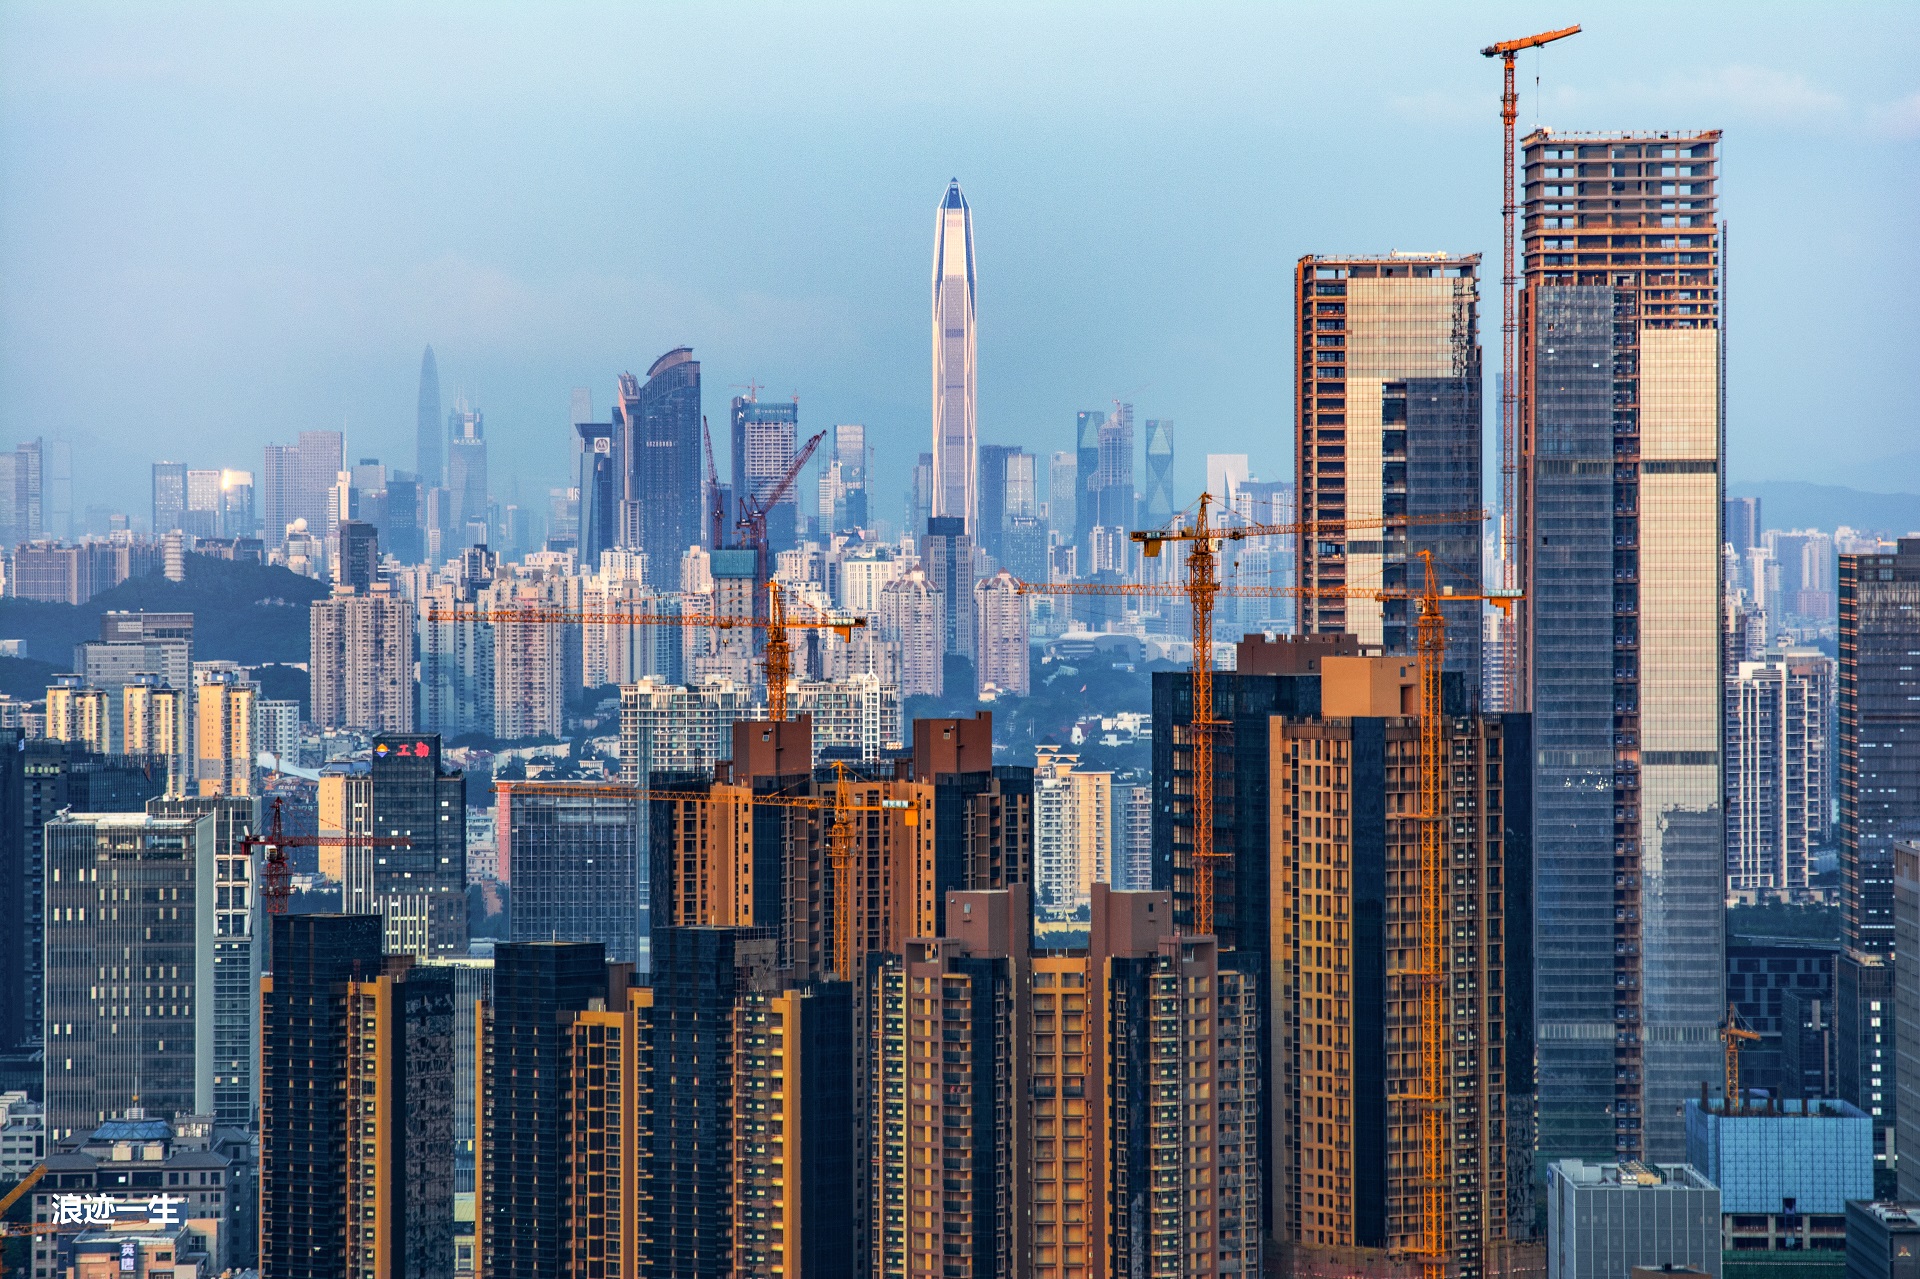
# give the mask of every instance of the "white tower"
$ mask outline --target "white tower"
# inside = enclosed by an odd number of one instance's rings
[[[975,533],[976,503],[976,367],[975,264],[970,208],[955,179],[950,184],[936,215],[932,286],[933,460],[933,516],[963,518],[968,535]]]

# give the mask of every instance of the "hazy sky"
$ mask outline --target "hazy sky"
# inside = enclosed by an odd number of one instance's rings
[[[1408,248],[1482,252],[1488,368],[1498,369],[1499,71],[1481,45],[1578,20],[1586,32],[1522,61],[1522,129],[1725,128],[1721,209],[1730,222],[1730,475],[1920,491],[1920,5],[1722,5],[1090,5],[83,4],[11,1],[0,8],[0,446],[42,434],[76,441],[76,502],[148,513],[147,463],[157,457],[259,470],[262,444],[345,424],[349,453],[410,467],[420,348],[435,345],[448,401],[462,388],[486,413],[496,495],[534,505],[563,477],[570,387],[589,385],[604,417],[615,377],[684,342],[703,360],[708,414],[724,422],[730,382],[800,397],[803,427],[862,420],[880,449],[875,512],[898,519],[898,494],[929,433],[929,264],[935,203],[957,175],[974,207],[979,268],[981,440],[1070,448],[1073,411],[1129,397],[1139,416],[1175,419],[1182,497],[1193,496],[1207,450],[1249,452],[1263,477],[1290,476],[1290,270],[1300,253]]]

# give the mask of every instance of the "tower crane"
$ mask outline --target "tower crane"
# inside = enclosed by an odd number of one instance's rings
[[[1736,1008],[1730,1003],[1726,1021],[1722,1029],[1725,1046],[1724,1091],[1724,1106],[1727,1113],[1732,1113],[1742,1106],[1739,1057],[1742,1043],[1757,1042],[1763,1037],[1742,1024]]]
[[[798,450],[780,478],[762,494],[734,496],[741,512],[735,526],[745,532],[747,545],[755,551],[756,584],[771,581],[767,524],[767,517],[773,507],[778,505],[792,487],[800,472],[827,434],[823,431],[815,435]]]
[[[291,864],[286,855],[286,849],[298,847],[408,848],[412,839],[404,836],[392,837],[352,834],[334,834],[292,835],[284,832],[282,799],[275,796],[270,807],[269,829],[264,833],[249,833],[237,842],[246,850],[263,849],[260,877],[261,891],[267,915],[286,914],[291,890]]]
[[[769,616],[739,617],[708,613],[658,614],[625,610],[580,610],[540,607],[517,607],[491,610],[466,606],[447,610],[429,608],[427,622],[481,621],[499,625],[561,625],[606,624],[763,630],[769,633],[765,659],[770,718],[784,720],[787,708],[787,679],[791,669],[791,630],[830,631],[847,640],[853,629],[867,627],[865,616],[820,615],[800,618],[784,608],[778,583],[768,581]]]
[[[724,543],[725,507],[712,448],[710,431],[705,415],[702,416],[702,428],[707,474],[707,492],[710,528],[711,550],[720,550]]]
[[[1530,522],[1530,514],[1519,511],[1518,477],[1521,458],[1519,395],[1520,383],[1518,337],[1516,247],[1515,134],[1517,115],[1514,62],[1518,53],[1576,35],[1582,27],[1576,25],[1490,45],[1481,50],[1482,57],[1502,59],[1504,78],[1501,112],[1504,141],[1503,180],[1502,375],[1500,391],[1502,587],[1512,591],[1520,586],[1518,556],[1522,541],[1521,522]],[[1505,707],[1516,710],[1518,639],[1513,627],[1506,627],[1502,635]]]

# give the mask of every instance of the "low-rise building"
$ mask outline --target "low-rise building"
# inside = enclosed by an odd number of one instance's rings
[[[1680,1164],[1651,1165],[1639,1162],[1590,1164],[1573,1158],[1552,1163],[1548,1170],[1548,1279],[1618,1279],[1635,1267],[1688,1266],[1717,1279],[1722,1275],[1720,1191],[1694,1167]]]
[[[1899,1202],[1853,1201],[1846,1207],[1846,1279],[1905,1279],[1916,1272],[1915,1258],[1920,1258],[1920,1204]]]

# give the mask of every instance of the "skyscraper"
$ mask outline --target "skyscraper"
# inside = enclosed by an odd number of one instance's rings
[[[1146,475],[1141,516],[1147,528],[1161,528],[1170,523],[1175,508],[1173,471],[1174,457],[1174,422],[1149,418],[1145,424],[1145,447]]]
[[[1523,139],[1525,282],[1520,314],[1521,437],[1529,447],[1519,464],[1518,709],[1533,711],[1539,764],[1535,779],[1536,939],[1540,1153],[1548,1157],[1677,1159],[1685,1155],[1680,1106],[1720,1070],[1724,990],[1699,976],[1723,972],[1724,860],[1720,572],[1723,449],[1720,232],[1716,224],[1717,132],[1565,135],[1539,129]]]
[[[1834,707],[1834,660],[1814,650],[1792,650],[1738,663],[1728,691],[1727,740],[1727,868],[1729,892],[1772,896],[1809,887],[1810,853],[1827,847],[1831,832],[1830,717]]]
[[[1302,521],[1353,520],[1359,527],[1297,539],[1298,581],[1303,588],[1421,589],[1421,551],[1431,552],[1439,586],[1474,595],[1481,587],[1478,520],[1443,525],[1383,526],[1379,521],[1476,510],[1481,504],[1481,356],[1478,338],[1477,256],[1398,252],[1384,256],[1302,257],[1297,264],[1296,462]],[[1300,609],[1302,633],[1349,633],[1393,656],[1413,654],[1415,605],[1411,600],[1379,600],[1359,595],[1302,598]],[[1470,691],[1480,685],[1481,604],[1446,605],[1448,670],[1465,673]]]
[[[447,484],[452,500],[451,534],[459,547],[485,544],[490,541],[488,527],[489,480],[483,413],[470,407],[465,397],[459,397],[448,417]]]
[[[1893,554],[1847,554],[1840,557],[1839,654],[1839,837],[1845,941],[1850,949],[1883,955],[1893,951],[1892,845],[1920,825],[1920,751],[1911,739],[1912,710],[1920,693],[1920,538],[1903,538]]]
[[[631,797],[608,793],[605,787],[585,783],[573,794],[564,783],[548,783],[536,788],[503,791],[497,809],[502,854],[512,886],[511,939],[517,942],[558,941],[599,943],[611,960],[645,966],[647,933],[647,860],[638,807]]]
[[[1019,593],[1011,572],[1003,568],[995,577],[982,579],[974,588],[976,683],[981,692],[990,685],[1004,695],[1026,696],[1030,690],[1030,658],[1027,598]]]
[[[1083,410],[1076,413],[1074,465],[1074,545],[1079,554],[1081,575],[1085,576],[1092,558],[1091,530],[1099,524],[1097,486],[1100,481],[1100,431],[1106,421],[1106,413],[1094,410]],[[1057,501],[1059,469],[1056,463],[1055,492]],[[1061,527],[1060,514],[1055,512],[1055,527]]]
[[[331,599],[314,602],[310,609],[310,678],[312,723],[324,730],[351,728],[377,732],[409,732],[414,726],[413,648],[416,612],[412,602],[392,593],[389,584],[382,582],[370,593],[358,593],[349,587],[337,587]],[[457,733],[463,728],[436,724],[436,728]],[[457,628],[461,623],[436,623],[436,627]]]
[[[205,796],[251,796],[254,792],[258,687],[239,670],[208,670],[196,672],[192,720],[195,754],[196,793]]]
[[[1016,446],[984,444],[977,448],[976,514],[975,541],[990,555],[996,559],[1000,557],[1001,537],[1007,515],[1007,492],[1009,459],[1020,451]]]
[[[302,431],[295,445],[265,445],[263,461],[263,540],[270,549],[284,545],[288,526],[297,520],[306,520],[308,533],[323,540],[332,534],[334,522],[344,513],[336,510],[331,495],[344,462],[344,442],[340,431]]]
[[[158,536],[170,531],[184,528],[187,508],[187,467],[185,463],[163,461],[152,464],[152,532]]]
[[[976,327],[976,280],[972,220],[969,206],[955,178],[937,211],[932,272],[933,478],[932,516],[960,519],[965,532],[974,533],[977,516]]]
[[[435,353],[429,344],[423,352],[419,381],[417,412],[416,466],[419,483],[429,488],[441,485],[445,481],[441,446],[443,426],[440,403],[440,386]]]
[[[10,550],[22,543],[42,537],[44,530],[59,538],[67,534],[65,527],[47,518],[48,479],[42,441],[37,439],[17,445],[13,450],[0,454],[0,545]],[[67,445],[56,443],[53,450],[65,449]]]
[[[943,617],[942,654],[962,654],[970,660],[975,657],[973,547],[973,540],[958,517],[935,516],[929,519],[923,546],[922,561],[927,579],[943,598]]]
[[[760,402],[757,398],[734,397],[731,406],[732,490],[737,503],[749,497],[764,502],[792,464],[796,448],[798,404],[797,400]],[[797,484],[766,512],[769,554],[795,546],[798,503]]]
[[[137,1104],[161,1113],[210,1114],[214,1097],[214,990],[211,911],[215,897],[215,817],[161,818],[139,813],[71,813],[47,823],[47,868],[45,1097],[48,1134],[55,1140],[83,1132]]]
[[[464,773],[440,768],[440,737],[432,735],[383,734],[375,737],[370,766],[369,830],[348,832],[407,839],[406,846],[351,846],[344,851],[342,899],[346,913],[381,915],[386,923],[382,952],[431,959],[453,958],[466,954],[468,937],[465,889],[466,819]]]
[[[580,441],[580,469],[578,478],[577,539],[579,563],[584,571],[592,571],[598,568],[602,552],[617,545],[620,481],[612,454],[613,430],[612,425],[588,422],[574,425]]]
[[[630,374],[621,375],[612,419],[614,453],[623,473],[619,546],[647,554],[648,584],[658,591],[678,590],[678,565],[686,548],[705,541],[703,491],[704,475],[700,364],[689,347],[679,347],[663,355],[650,367],[644,385]]]

